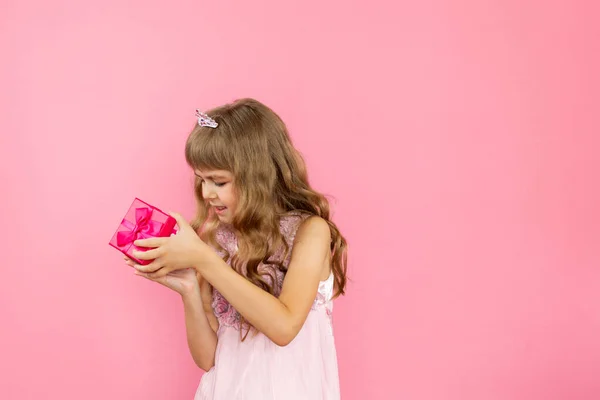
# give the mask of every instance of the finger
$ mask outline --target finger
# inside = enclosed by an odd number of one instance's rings
[[[147,273],[143,273],[138,271],[135,271],[134,274],[141,277],[145,278],[145,279],[150,281],[155,282],[162,284],[164,284],[163,279],[152,279]]]
[[[146,273],[147,277],[152,280],[158,281],[165,278],[170,271],[168,267],[163,267],[153,272]]]
[[[137,261],[133,259],[128,256],[125,256],[124,259],[125,264],[131,267],[139,263]]]
[[[170,215],[175,219],[180,230],[185,229],[183,228],[189,226],[189,224],[179,213],[173,212],[169,212],[169,216]]]
[[[159,247],[163,245],[167,242],[168,238],[162,237],[155,237],[153,238],[139,239],[135,241],[134,242],[133,244],[138,247],[155,248]]]
[[[142,260],[153,260],[160,257],[161,256],[163,252],[162,248],[154,248],[154,249],[146,251],[142,251],[134,250],[132,253],[137,259]]]
[[[152,279],[148,273],[141,272],[136,270],[134,273],[135,275],[146,278],[146,279],[160,283],[164,283],[164,279]]]
[[[154,260],[154,261],[150,263],[147,265],[135,264],[134,266],[136,270],[141,272],[144,273],[151,273],[155,272],[159,270],[163,267],[159,261],[160,260]]]

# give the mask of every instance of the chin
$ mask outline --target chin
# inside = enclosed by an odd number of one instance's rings
[[[219,220],[220,221],[224,223],[229,223],[231,222],[229,217],[227,216],[221,216],[217,215],[217,216]]]

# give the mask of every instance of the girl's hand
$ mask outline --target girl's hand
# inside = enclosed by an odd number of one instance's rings
[[[137,275],[158,283],[178,293],[183,297],[192,294],[200,292],[199,283],[196,271],[191,268],[176,270],[171,272],[164,276],[156,278],[152,278],[145,273],[138,271],[136,267],[139,265],[129,258],[125,257],[126,264],[132,267],[136,268],[135,274]]]
[[[143,251],[134,251],[133,255],[140,260],[153,260],[151,263],[145,266],[137,264],[133,266],[139,271],[146,274],[146,277],[153,280],[165,277],[173,271],[189,268],[197,268],[198,264],[212,257],[219,257],[207,244],[202,241],[192,227],[177,213],[169,214],[176,219],[179,229],[177,233],[169,237],[152,238],[136,240],[133,244],[140,247],[152,248],[151,250]]]

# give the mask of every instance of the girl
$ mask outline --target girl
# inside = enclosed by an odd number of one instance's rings
[[[136,274],[164,285],[180,294],[184,305],[188,345],[195,363],[205,371],[194,399],[236,400],[331,400],[340,398],[338,371],[331,317],[333,299],[344,292],[346,281],[346,241],[330,218],[329,206],[326,198],[310,187],[302,158],[292,144],[285,125],[270,108],[253,99],[242,99],[204,114],[197,111],[198,122],[187,140],[185,152],[187,162],[196,175],[195,192],[198,204],[197,217],[189,224],[173,212],[179,227],[178,233],[170,237],[136,240],[135,245],[151,249],[137,252],[134,256],[153,262],[145,266],[126,261],[136,269]]]

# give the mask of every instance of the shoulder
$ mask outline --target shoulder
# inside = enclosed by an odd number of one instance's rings
[[[301,221],[298,227],[292,246],[292,254],[303,259],[315,257],[317,259],[321,260],[328,255],[331,247],[331,232],[328,222],[323,218],[316,216],[309,216]]]
[[[317,281],[319,280],[325,261],[329,258],[331,247],[331,234],[328,222],[323,218],[316,216],[310,216],[305,218],[300,222],[292,245],[289,269],[299,269],[305,271],[310,270],[314,271]]]
[[[304,218],[303,218],[298,227],[295,239],[296,243],[301,241],[312,240],[329,242],[331,238],[330,228],[328,222],[324,219],[318,216],[309,216]]]
[[[330,231],[328,222],[324,219],[318,216],[297,212],[288,214],[282,217],[280,222],[281,232],[290,246],[300,241],[304,241],[309,237],[315,237],[324,240],[329,240],[330,236]]]

